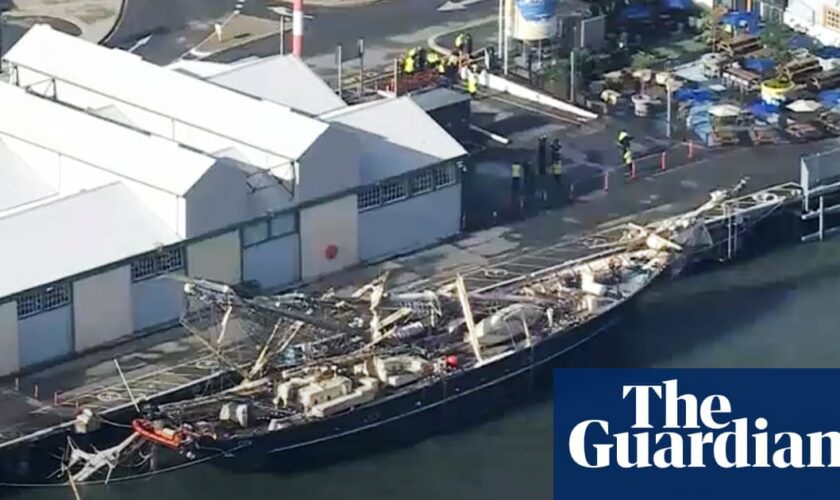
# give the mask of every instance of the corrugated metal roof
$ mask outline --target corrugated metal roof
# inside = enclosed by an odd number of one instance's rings
[[[348,106],[336,93],[299,58],[287,55],[278,55],[242,64],[238,64],[223,72],[210,76],[208,81],[260,98],[272,101],[302,112],[313,115],[318,115]]]
[[[438,88],[412,95],[411,98],[423,109],[427,111],[435,110],[441,108],[454,104],[470,100],[469,96],[461,92],[457,92],[453,90],[445,88]]]
[[[0,234],[15,235],[13,244],[0,245],[0,298],[32,288],[48,284],[101,266],[155,249],[159,245],[169,245],[181,239],[138,200],[129,189],[118,182],[83,192],[0,219]]]
[[[0,120],[0,137],[7,136],[53,151],[121,177],[131,179],[179,195],[184,195],[217,160],[209,156],[181,147],[177,143],[134,130],[31,94],[20,88],[0,82],[0,108],[4,115],[15,118]]]
[[[467,151],[415,103],[407,96],[401,98],[381,100],[354,106],[322,115],[321,119],[346,125],[358,135],[363,145],[360,179],[362,184],[366,184],[466,155]]]
[[[12,151],[8,147],[4,142],[0,139],[0,212],[55,195],[57,190],[26,165],[24,161]]]
[[[57,31],[46,25],[35,25],[6,54],[5,59],[12,63],[94,91],[108,97],[161,114],[289,159],[299,159],[327,128],[325,123],[297,113],[275,103],[250,97],[175,71],[144,61],[137,56],[118,49],[109,49]]]

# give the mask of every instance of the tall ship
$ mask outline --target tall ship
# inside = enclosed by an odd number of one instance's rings
[[[592,253],[470,293],[460,275],[439,289],[414,292],[389,292],[385,275],[344,297],[335,293],[250,296],[238,294],[229,286],[202,280],[184,280],[190,307],[183,322],[227,368],[224,384],[210,394],[180,399],[132,398],[132,407],[104,422],[82,407],[64,433],[53,433],[24,475],[15,476],[6,469],[0,483],[22,485],[108,482],[141,478],[202,463],[238,470],[283,470],[329,462],[456,428],[509,408],[550,382],[550,371],[564,354],[614,327],[639,294],[662,277],[680,271],[696,252],[712,244],[702,217],[744,186],[742,182],[733,189],[714,192],[710,201],[692,212],[645,226],[630,224],[614,229],[618,236],[592,249]],[[229,360],[218,347],[226,335],[237,335],[257,346],[254,357],[246,363]],[[15,449],[5,449],[2,458],[14,460]],[[65,443],[58,449],[50,449],[60,438]]]

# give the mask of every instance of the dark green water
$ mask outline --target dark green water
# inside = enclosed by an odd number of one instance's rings
[[[689,367],[840,367],[840,300],[840,240],[819,244],[801,245],[738,264],[684,277],[651,290],[644,296],[639,313],[623,329],[586,345],[566,361],[572,366]],[[248,500],[283,499],[329,500],[342,499],[388,500],[443,499],[474,500],[547,499],[552,496],[552,409],[548,402],[523,408],[470,430],[425,441],[415,446],[312,472],[290,475],[229,475],[208,467],[198,467],[148,482],[82,490],[83,499],[158,500]],[[28,492],[15,497],[23,500],[73,498],[68,490]]]

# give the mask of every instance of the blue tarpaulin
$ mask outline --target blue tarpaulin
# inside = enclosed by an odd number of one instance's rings
[[[645,5],[630,5],[621,10],[620,17],[621,19],[627,21],[636,21],[650,19],[652,15],[652,11],[651,8]]]
[[[733,11],[724,15],[722,19],[722,24],[736,28],[746,28],[751,33],[757,33],[758,17],[754,12]]]
[[[749,58],[744,60],[743,67],[748,70],[756,72],[762,74],[766,73],[772,70],[775,65],[773,59],[765,58]]]
[[[809,50],[818,48],[819,44],[815,39],[806,35],[801,34],[797,34],[789,38],[788,44],[789,48],[793,50],[800,49],[809,49]]]
[[[700,103],[713,101],[716,97],[715,93],[707,89],[686,89],[679,89],[674,92],[673,97],[677,102],[691,102]]]
[[[757,118],[762,120],[766,120],[771,115],[778,113],[780,106],[767,103],[762,100],[758,100],[749,105],[747,109],[750,113]]]
[[[692,0],[662,0],[661,4],[663,8],[671,10],[677,10],[688,11],[693,9],[693,4]]]
[[[816,53],[817,57],[825,59],[833,59],[840,58],[840,47],[824,47],[817,50]]]
[[[840,90],[826,90],[818,93],[818,101],[822,104],[827,108],[830,108],[836,105],[840,104]]]

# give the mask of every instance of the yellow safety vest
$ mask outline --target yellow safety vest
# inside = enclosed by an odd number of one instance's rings
[[[448,64],[452,66],[457,66],[458,64],[458,57],[454,55],[450,55],[448,58]]]
[[[435,64],[439,61],[439,57],[437,53],[433,52],[429,52],[427,56],[427,62],[430,64]]]
[[[414,57],[416,54],[416,48],[413,48],[408,51],[408,57]]]
[[[621,142],[630,136],[625,131],[621,131],[618,135],[618,142]]]
[[[554,175],[561,175],[562,171],[562,166],[561,162],[556,162],[551,165],[551,173]]]
[[[404,62],[404,72],[407,73],[413,73],[415,65],[414,59],[411,57],[407,57]]]
[[[473,94],[477,93],[477,81],[475,75],[472,73],[470,73],[467,84],[467,87],[468,93]]]
[[[627,150],[623,155],[623,159],[625,164],[630,164],[632,161],[632,154],[630,150]]]
[[[460,34],[456,36],[455,41],[455,45],[458,49],[459,48],[463,45],[464,41],[464,35],[462,34]]]
[[[438,72],[442,74],[446,73],[446,66],[442,60],[441,62],[439,62],[437,66]]]
[[[517,179],[522,177],[522,167],[519,163],[516,163],[512,164],[512,173],[511,171],[512,178],[517,178]]]

